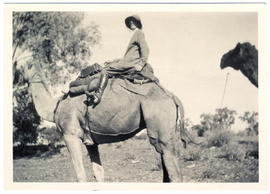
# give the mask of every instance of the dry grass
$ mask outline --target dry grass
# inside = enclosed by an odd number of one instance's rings
[[[226,130],[217,130],[213,131],[209,131],[205,132],[205,135],[207,143],[207,147],[221,147],[225,145],[227,145],[231,142],[232,138],[232,133],[230,131]]]
[[[211,136],[211,143],[200,146],[189,144],[188,148],[181,151],[184,182],[258,182],[258,137],[251,137],[234,135],[233,137],[222,134]],[[160,156],[150,144],[147,138],[143,137],[135,137],[124,142],[120,143],[100,145],[101,158],[105,172],[105,182],[162,182],[162,170],[160,160]],[[66,147],[62,147],[59,152],[54,153],[51,157],[42,157],[34,155],[26,157],[15,158],[13,162],[14,168],[14,172],[13,177],[15,182],[72,182],[76,180],[74,170]],[[94,182],[93,174],[89,157],[84,148],[84,162],[89,181]],[[215,138],[220,139],[223,144],[217,144]],[[228,141],[225,138],[230,137]]]

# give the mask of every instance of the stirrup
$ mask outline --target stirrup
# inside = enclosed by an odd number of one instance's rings
[[[90,93],[89,91],[85,91],[86,95],[87,95],[88,101],[92,101],[95,105],[96,104],[100,103],[101,99],[101,94],[96,92],[94,92]]]
[[[101,92],[97,91],[92,95],[93,101],[94,104],[99,104],[101,100],[102,94]]]
[[[86,93],[87,97],[92,97],[93,95],[93,94],[86,90],[85,91],[85,95]]]

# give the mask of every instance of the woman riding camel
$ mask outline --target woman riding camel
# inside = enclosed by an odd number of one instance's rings
[[[125,18],[125,24],[132,32],[132,36],[125,53],[123,59],[117,59],[111,62],[105,62],[105,66],[101,72],[100,80],[98,89],[94,93],[90,93],[86,90],[86,94],[93,99],[93,104],[98,104],[101,100],[101,98],[108,81],[108,77],[120,77],[128,79],[133,81],[136,80],[140,80],[141,82],[146,81],[157,81],[157,78],[153,74],[153,70],[151,66],[147,62],[149,54],[149,49],[145,39],[144,33],[142,31],[142,24],[140,19],[138,15],[133,15]]]

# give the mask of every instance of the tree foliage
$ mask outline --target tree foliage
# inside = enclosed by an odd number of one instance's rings
[[[33,105],[31,95],[29,94],[23,78],[23,65],[30,64],[39,63],[44,71],[49,85],[53,86],[62,84],[69,80],[71,74],[77,72],[88,64],[89,59],[91,56],[91,48],[99,43],[101,36],[98,25],[90,21],[88,25],[83,25],[84,13],[74,12],[13,12],[13,43],[12,41],[13,49],[12,61],[13,69],[13,91],[14,96],[13,109],[13,124],[15,131],[14,136],[14,140],[24,142],[34,142],[37,136],[35,129],[39,123],[39,117],[36,112]]]
[[[45,71],[51,85],[63,83],[68,80],[71,73],[78,72],[82,67],[86,66],[91,55],[91,47],[99,43],[101,36],[97,25],[91,22],[86,26],[82,25],[83,17],[83,13],[71,12],[13,12],[13,67],[16,67],[23,60],[28,60],[28,63],[40,63],[42,67]]]
[[[37,114],[34,107],[31,96],[29,94],[27,87],[19,87],[14,93],[16,100],[16,101],[20,103],[17,105],[13,105],[13,142],[18,142],[23,145],[24,145],[28,143],[35,143],[37,138],[38,134],[36,130],[37,127],[40,123],[40,118]]]
[[[215,114],[205,113],[204,113],[200,116],[201,120],[199,125],[196,125],[192,127],[192,129],[197,130],[198,136],[203,136],[204,132],[207,131],[217,130],[230,129],[233,124],[234,124],[235,120],[236,111],[228,109],[227,107],[223,108],[216,109]]]
[[[245,112],[244,115],[239,117],[242,121],[247,123],[248,125],[246,129],[247,134],[250,135],[258,135],[258,125],[259,127],[258,120],[258,112]]]
[[[216,128],[226,129],[230,129],[233,124],[235,123],[235,119],[236,111],[228,109],[227,107],[224,108],[216,109],[216,112],[213,119],[214,120],[214,124]]]

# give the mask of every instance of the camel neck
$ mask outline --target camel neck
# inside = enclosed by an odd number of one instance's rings
[[[54,111],[58,102],[59,98],[52,98],[48,90],[47,90],[42,82],[32,82],[34,83],[30,83],[30,88],[32,95],[33,100],[35,108],[38,114],[42,119],[52,122],[54,122]]]

